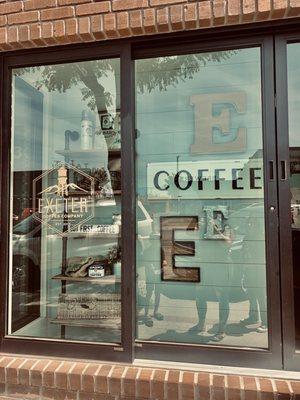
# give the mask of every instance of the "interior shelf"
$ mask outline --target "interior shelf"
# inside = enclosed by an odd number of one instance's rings
[[[111,171],[119,170],[119,160],[121,156],[121,149],[97,149],[56,150],[56,153],[64,157],[65,161],[71,162],[80,160],[81,164],[88,165],[89,160],[98,160],[99,167],[111,169]],[[83,327],[89,327],[113,330],[120,329],[120,318],[101,319],[98,314],[94,315],[94,319],[84,318],[74,314],[74,319],[68,318],[68,314],[63,314],[63,318],[55,318],[49,321],[61,327],[61,335],[65,338],[65,330],[64,326]],[[63,274],[59,274],[52,277],[52,279],[61,282],[61,293],[67,294],[67,284],[82,283],[100,285],[116,285],[121,283],[121,276],[109,275],[102,277],[77,277],[67,276]],[[66,265],[67,259],[67,252],[68,238],[72,238],[77,239],[96,236],[99,237],[105,237],[105,239],[115,239],[119,237],[119,232],[113,232],[109,233],[101,232],[69,232],[64,234],[65,238],[62,249],[62,265]],[[114,197],[121,195],[121,190],[114,190],[111,198],[98,199],[95,195],[95,206],[100,207],[104,205],[116,204]],[[113,185],[118,188],[120,187],[117,182]],[[108,163],[107,167],[104,163]],[[113,316],[116,314],[108,314]],[[99,291],[99,287],[98,289],[94,291]]]
[[[85,149],[69,150],[56,150],[56,153],[63,156],[71,157],[79,157],[79,158],[83,156],[99,155],[104,156],[106,155],[106,151],[102,149],[96,149],[92,148],[94,149],[89,149],[83,150]],[[121,149],[113,149],[108,151],[108,156],[112,158],[119,157],[120,157],[121,153]]]
[[[52,319],[50,322],[54,324],[71,326],[84,327],[100,327],[106,329],[119,329],[120,325],[120,320],[121,319],[118,318],[114,319],[102,319],[98,320],[88,319],[84,320],[84,319],[79,320],[63,319]]]
[[[116,276],[117,275],[108,275],[100,278],[84,277],[71,277],[60,274],[52,277],[52,279],[57,280],[69,282],[86,282],[98,284],[103,284],[103,285],[120,283],[121,282],[121,278]]]
[[[109,157],[113,158],[116,157],[120,157],[121,155],[121,150],[119,149],[112,149],[108,151],[109,155]]]

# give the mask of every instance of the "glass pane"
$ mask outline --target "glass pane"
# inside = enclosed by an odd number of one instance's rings
[[[98,342],[121,342],[121,266],[120,262],[121,208],[120,135],[120,59],[103,60],[13,69],[12,74],[12,130],[10,272],[9,335]]]
[[[136,166],[137,186],[137,338],[141,340],[268,348],[264,199],[260,47],[189,55],[155,58],[136,61],[137,159]]]
[[[300,226],[300,137],[298,129],[300,122],[300,118],[299,114],[300,108],[300,99],[299,95],[300,85],[300,43],[288,45],[288,96],[289,118],[289,141],[290,163],[291,219],[293,255],[293,272],[295,324],[295,341],[296,349],[300,351],[300,317],[298,312],[300,304],[300,275],[299,266]]]

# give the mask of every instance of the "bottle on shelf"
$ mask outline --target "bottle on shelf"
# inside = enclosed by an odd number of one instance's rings
[[[82,112],[81,127],[81,148],[84,150],[89,150],[93,148],[94,131],[93,126],[93,122],[90,118],[87,110],[83,110]]]

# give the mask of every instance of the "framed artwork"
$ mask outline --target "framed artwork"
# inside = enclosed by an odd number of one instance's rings
[[[120,117],[120,109],[115,113],[109,113],[105,111],[99,112],[100,124],[100,128],[105,138],[109,149],[116,150],[120,149],[121,140],[120,137],[120,128],[121,124]]]

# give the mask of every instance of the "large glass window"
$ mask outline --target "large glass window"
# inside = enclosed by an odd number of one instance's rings
[[[121,249],[120,245],[121,231],[120,108],[120,59],[101,60],[12,69],[12,136],[11,169],[10,292],[8,330],[10,335],[96,342],[120,342],[121,338]]]
[[[261,64],[259,48],[243,49],[136,60],[136,113],[137,139],[136,143],[137,207],[137,336],[139,340],[268,348],[268,335],[264,201],[262,112],[261,97]]]

